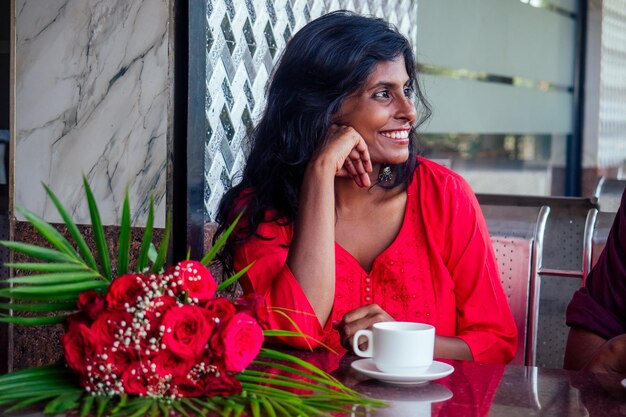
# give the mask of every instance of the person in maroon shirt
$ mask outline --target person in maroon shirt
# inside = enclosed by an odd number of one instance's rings
[[[597,262],[587,278],[585,285],[575,293],[567,309],[566,322],[570,329],[563,366],[567,369],[584,369],[601,373],[626,374],[626,189],[615,219],[608,236],[606,245]]]

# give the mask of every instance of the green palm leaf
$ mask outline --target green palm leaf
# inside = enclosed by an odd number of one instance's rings
[[[49,365],[45,366],[14,371],[8,374],[0,375],[0,387],[4,387],[6,383],[22,380],[39,380],[52,378],[56,379],[61,378],[66,378],[72,376],[72,372],[67,368],[57,365]]]
[[[67,303],[36,303],[32,304],[12,303],[0,303],[0,310],[26,311],[31,312],[44,312],[67,311],[71,311],[76,310],[77,307],[75,302],[71,302]]]
[[[60,324],[65,322],[67,316],[61,316],[39,317],[24,317],[12,316],[0,314],[0,322],[4,323],[8,323],[24,325],[45,325]]]
[[[70,263],[75,262],[75,259],[60,251],[26,243],[11,241],[0,241],[1,244],[10,249],[17,252],[23,253],[34,258],[40,259],[51,262]]]
[[[37,295],[52,295],[73,292],[81,292],[89,290],[102,289],[108,286],[107,282],[97,281],[85,281],[85,282],[45,285],[19,286],[0,289],[0,295],[4,294],[17,295],[21,294],[26,295],[30,294]]]
[[[79,388],[79,389],[61,394],[54,399],[48,403],[44,409],[44,413],[49,414],[55,414],[64,412],[72,409],[78,407],[78,401],[84,394],[83,390]]]
[[[121,220],[118,249],[118,257],[117,276],[125,275],[128,271],[130,241],[131,217],[128,188],[126,188],[125,198],[124,200]]]
[[[253,262],[235,274],[231,277],[219,284],[217,288],[217,291],[221,291],[228,287],[236,281],[248,271],[254,264],[254,262]]]
[[[93,255],[81,233],[69,214],[57,197],[45,183],[43,185],[49,197],[58,211],[76,244],[85,262],[91,269],[96,270],[98,269]]]
[[[90,413],[93,406],[94,401],[94,397],[90,395],[84,398],[81,408],[80,413],[80,417],[87,417]]]
[[[222,247],[227,239],[233,231],[242,216],[244,212],[243,210],[235,219],[231,225],[227,229],[220,237],[206,255],[200,261],[204,266],[208,266],[213,259],[217,253]]]
[[[162,269],[166,259],[169,244],[169,240],[171,228],[171,216],[168,215],[166,221],[166,225],[162,239],[159,248],[156,260],[154,262],[152,271],[155,273],[160,273],[161,269]]]
[[[87,265],[75,263],[44,263],[39,262],[35,263],[5,263],[4,266],[8,268],[20,269],[20,270],[40,272],[46,272],[50,273],[57,272],[70,272],[87,271],[91,271],[91,269],[87,267]]]
[[[31,284],[50,284],[61,283],[80,282],[91,281],[95,278],[102,278],[99,273],[91,271],[85,272],[61,272],[26,276],[8,279],[4,281],[8,283]]]
[[[152,241],[153,228],[154,212],[154,201],[153,196],[151,193],[148,215],[140,249],[140,253],[138,258],[137,267],[137,272],[143,272],[148,266],[148,255]]]
[[[58,301],[71,302],[77,303],[76,302],[81,291],[68,292],[57,294],[45,294],[45,290],[40,294],[26,294],[13,292],[8,288],[4,289],[0,289],[0,297],[12,298],[14,300],[20,300],[38,302]]]
[[[106,397],[99,396],[96,400],[97,403],[96,416],[99,417],[103,416],[110,402],[108,397]]]
[[[265,413],[268,417],[277,417],[277,415],[273,406],[272,405],[271,401],[264,397],[261,397],[259,400],[260,402],[263,406]]]
[[[23,208],[17,207],[17,210],[27,219],[30,224],[36,228],[39,232],[49,243],[60,251],[75,259],[80,260],[80,258],[70,243],[53,227],[47,222],[33,213]]]
[[[49,394],[43,394],[38,396],[28,398],[24,400],[14,403],[14,405],[10,407],[5,410],[6,414],[10,414],[11,413],[25,408],[32,405],[43,402],[51,397]]]
[[[83,182],[91,219],[91,223],[98,255],[105,279],[111,282],[112,276],[110,260],[108,248],[106,242],[104,230],[97,205],[91,189],[85,176],[83,176]]]

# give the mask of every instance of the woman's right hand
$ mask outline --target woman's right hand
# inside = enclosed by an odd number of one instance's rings
[[[352,177],[356,184],[360,187],[371,187],[371,182],[368,173],[372,172],[372,166],[368,150],[367,145],[362,137],[356,130],[349,126],[332,124],[328,132],[328,137],[325,145],[321,148],[313,159],[328,158],[335,170],[335,176],[342,177]]]

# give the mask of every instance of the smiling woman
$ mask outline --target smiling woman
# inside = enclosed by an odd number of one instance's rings
[[[244,291],[259,293],[273,309],[269,323],[276,329],[299,329],[311,337],[284,340],[297,347],[306,348],[322,343],[337,349],[349,348],[355,333],[378,322],[397,320],[429,323],[436,327],[435,357],[504,362],[512,359],[516,346],[516,329],[499,280],[497,267],[485,223],[475,198],[465,181],[449,170],[417,156],[415,130],[431,113],[418,86],[414,55],[408,40],[384,20],[341,11],[322,16],[303,27],[288,43],[269,84],[266,110],[251,137],[251,150],[241,181],[224,196],[219,210],[220,234],[240,211],[245,211],[235,236],[220,253],[225,272],[256,262],[241,280]]]

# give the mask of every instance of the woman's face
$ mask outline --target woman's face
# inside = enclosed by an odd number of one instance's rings
[[[378,63],[362,88],[358,91],[345,99],[334,118],[335,123],[352,127],[362,136],[367,145],[371,160],[373,165],[384,163],[391,164],[399,164],[405,162],[409,155],[409,132],[416,119],[416,111],[412,100],[413,92],[405,66],[404,56],[400,56],[392,61],[386,61]]]

